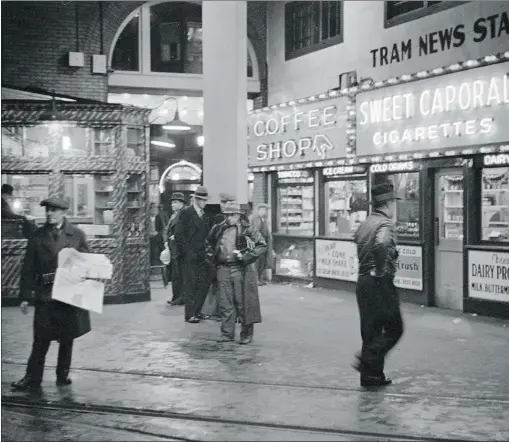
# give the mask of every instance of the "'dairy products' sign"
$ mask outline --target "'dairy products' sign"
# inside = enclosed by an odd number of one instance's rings
[[[322,278],[342,280],[356,282],[358,277],[358,261],[356,243],[345,241],[328,240],[316,239],[316,276]],[[394,282],[397,287],[419,291],[423,290],[422,263],[422,248],[417,246],[408,246],[402,245],[397,247],[399,253],[398,268]]]
[[[357,155],[376,155],[389,153],[438,149],[446,149],[501,142],[506,142],[509,138],[509,62],[496,64],[408,83],[404,83],[359,94],[357,98]]]
[[[287,164],[299,162],[342,158],[346,156],[346,144],[347,140],[346,131],[346,100],[344,97],[292,105],[265,112],[249,114],[249,134],[248,138],[249,166],[267,166],[277,164]]]
[[[509,252],[498,252],[476,251],[468,250],[468,289],[469,297],[502,302],[509,302]]]

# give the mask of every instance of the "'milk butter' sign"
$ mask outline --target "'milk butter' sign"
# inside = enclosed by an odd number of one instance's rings
[[[497,64],[388,87],[359,94],[357,98],[357,155],[365,155],[438,149],[446,149],[509,141],[509,62]]]
[[[341,158],[346,157],[346,118],[346,99],[342,97],[337,98],[288,106],[265,112],[249,114],[249,134],[248,138],[249,160],[249,167],[264,166]]]

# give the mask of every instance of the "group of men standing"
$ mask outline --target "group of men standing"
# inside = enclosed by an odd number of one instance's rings
[[[263,285],[265,281],[262,277],[266,264],[267,244],[269,233],[265,219],[266,206],[262,205],[257,215],[255,228],[251,226],[238,204],[231,195],[221,194],[221,212],[211,219],[204,210],[208,200],[208,193],[206,187],[200,186],[195,191],[190,205],[186,207],[183,194],[177,191],[170,197],[173,212],[165,232],[165,244],[170,251],[170,265],[173,297],[169,303],[173,305],[185,304],[185,321],[193,324],[201,322],[203,306],[208,295],[214,298],[217,304],[221,321],[221,341],[234,341],[236,321],[241,323],[241,331],[240,344],[251,343],[255,323],[262,322],[258,294],[258,284]],[[261,261],[257,269],[257,261]]]

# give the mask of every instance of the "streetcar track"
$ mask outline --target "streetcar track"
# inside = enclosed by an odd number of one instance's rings
[[[60,419],[54,417],[38,416],[38,418],[50,422],[62,424],[74,427],[81,427],[89,429],[95,429],[99,428],[104,429],[137,434],[144,436],[148,436],[166,439],[172,439],[177,441],[190,442],[201,442],[196,439],[188,439],[174,436],[170,436],[147,431],[117,426],[110,426],[102,424],[90,424],[72,421],[72,422]],[[9,413],[19,415],[17,416],[31,417],[30,414],[9,409]],[[14,406],[14,408],[29,408],[22,406]],[[32,410],[38,407],[31,407]]]
[[[241,419],[226,418],[211,416],[202,416],[192,413],[188,414],[161,410],[154,410],[141,408],[88,404],[73,402],[72,404],[43,401],[34,401],[2,395],[2,406],[8,407],[24,407],[30,409],[64,411],[79,413],[110,415],[120,415],[178,420],[228,425],[232,425],[299,432],[317,433],[344,436],[385,439],[395,441],[434,442],[463,442],[465,439],[458,439],[427,437],[420,437],[409,435],[383,433],[333,428],[266,422],[252,421]],[[159,435],[151,434],[155,437],[172,437]]]
[[[134,370],[114,370],[98,368],[87,368],[73,367],[72,371],[78,371],[95,373],[114,374],[152,378],[191,381],[197,381],[207,383],[234,384],[241,384],[265,387],[276,387],[292,389],[320,390],[327,391],[363,392],[365,390],[357,388],[305,385],[286,383],[275,383],[244,380],[210,379],[202,378],[195,376],[177,375],[173,375],[162,373],[151,373],[141,372]],[[384,395],[389,397],[402,398],[414,397],[434,399],[457,400],[472,402],[483,402],[506,405],[509,405],[509,399],[502,399],[486,397],[474,397],[461,395],[453,396],[434,394],[410,393],[396,393],[385,390]],[[26,363],[8,361],[1,364],[26,366]],[[53,369],[57,366],[51,365],[45,367]]]

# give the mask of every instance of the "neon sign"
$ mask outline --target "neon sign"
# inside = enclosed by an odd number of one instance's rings
[[[328,167],[323,169],[323,174],[325,177],[341,175],[345,175],[365,173],[365,168],[361,166],[356,166],[351,165],[347,166]]]
[[[502,165],[509,165],[509,154],[499,154],[495,155],[485,155],[484,158],[484,164],[485,166]]]
[[[415,170],[416,164],[412,161],[405,162],[386,163],[380,164],[374,164],[370,166],[370,172],[373,173],[396,172],[402,172]]]

